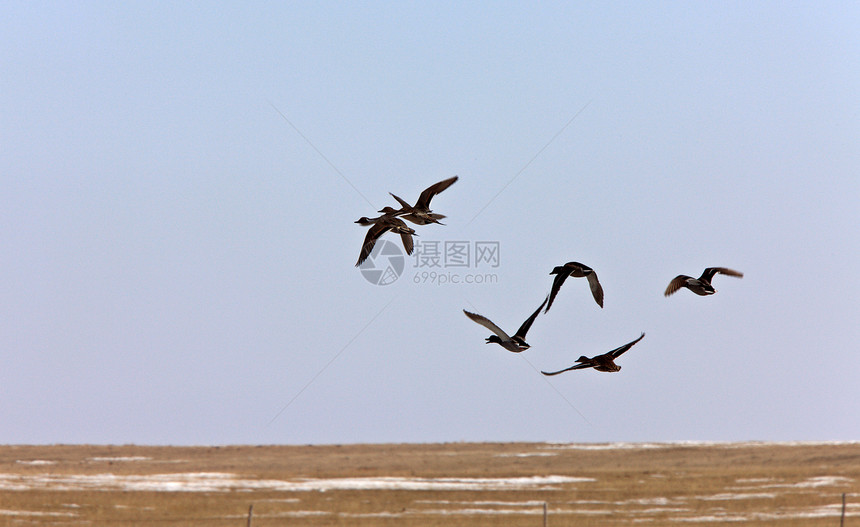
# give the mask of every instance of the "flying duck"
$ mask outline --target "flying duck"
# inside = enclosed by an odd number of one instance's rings
[[[401,207],[396,214],[415,224],[422,225],[433,223],[441,223],[437,221],[446,217],[440,214],[434,213],[429,208],[430,202],[435,195],[442,192],[459,179],[457,175],[434,184],[422,191],[414,207],[401,198],[391,193],[390,194],[400,203]]]
[[[644,331],[639,338],[607,353],[590,358],[582,356],[578,359],[576,364],[568,368],[553,372],[549,372],[541,371],[541,373],[547,376],[556,375],[568,371],[582,369],[593,368],[598,371],[607,372],[617,372],[622,368],[613,361],[641,340],[645,335]]]
[[[568,276],[579,277],[586,277],[588,281],[593,297],[599,306],[603,309],[603,302],[604,294],[595,272],[589,267],[578,262],[569,262],[561,266],[557,266],[549,273],[557,275],[554,280],[545,312],[548,312],[560,288]]]
[[[362,247],[359,258],[355,266],[359,266],[365,261],[372,251],[378,238],[388,231],[399,233],[405,250],[408,255],[412,254],[414,245],[412,235],[417,235],[413,229],[407,226],[404,221],[390,214],[384,214],[376,218],[372,218],[362,217],[354,223],[364,226],[370,226]]]
[[[721,267],[711,267],[705,269],[701,276],[697,279],[686,275],[679,275],[671,281],[664,292],[664,296],[668,297],[683,287],[687,288],[697,295],[704,296],[714,294],[716,291],[711,284],[711,281],[716,274],[723,274],[740,278],[743,278],[743,273],[730,269]]]
[[[495,334],[486,338],[486,343],[495,343],[512,352],[521,352],[531,347],[525,340],[526,334],[539,313],[547,302],[546,298],[533,314],[522,324],[513,337],[510,336],[490,320],[481,315],[463,310],[467,317],[490,330]]]

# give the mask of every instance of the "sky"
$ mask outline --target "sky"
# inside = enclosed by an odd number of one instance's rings
[[[860,439],[860,66],[859,5],[847,2],[498,3],[223,3],[11,2],[0,6],[0,439],[0,443],[273,444],[479,441],[784,441]],[[392,283],[379,286],[354,266],[367,229],[353,222],[395,202],[389,191],[413,203],[425,187],[456,174],[460,180],[431,201],[446,225],[416,226],[416,248]],[[571,278],[527,334],[531,349],[518,355],[483,341],[490,333],[464,316],[463,309],[481,313],[512,333],[548,295],[554,266],[575,260],[594,268],[605,291],[605,308],[597,307],[583,278]],[[716,276],[716,295],[700,297],[685,289],[665,299],[663,289],[678,273],[696,276],[712,265],[737,269],[744,278]],[[646,337],[618,360],[621,372],[574,371],[547,378],[539,370],[558,370],[631,341],[645,331]],[[399,251],[400,236],[387,233],[382,239]]]

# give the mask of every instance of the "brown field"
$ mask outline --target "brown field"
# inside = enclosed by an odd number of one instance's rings
[[[845,525],[860,525],[860,443],[830,444],[729,443],[715,444],[642,444],[450,443],[365,445],[181,447],[111,446],[0,446],[0,525],[186,525],[247,526],[249,507],[253,505],[252,526],[543,526],[546,503],[548,525],[609,526],[642,523],[655,526],[672,525],[839,526],[844,493],[848,502]]]

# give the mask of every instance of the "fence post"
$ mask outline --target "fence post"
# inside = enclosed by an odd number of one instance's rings
[[[543,526],[546,527],[548,526],[548,507],[547,502],[543,502]]]
[[[844,527],[844,521],[846,510],[846,494],[842,492],[842,506],[840,522],[840,527]]]
[[[253,505],[252,503],[249,507],[247,523],[247,527],[251,527],[252,525]]]

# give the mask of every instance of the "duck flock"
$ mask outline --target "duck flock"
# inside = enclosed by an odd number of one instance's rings
[[[388,206],[378,211],[381,215],[374,218],[362,217],[354,223],[370,227],[364,240],[356,266],[361,265],[371,253],[378,239],[388,231],[400,234],[403,245],[408,255],[412,254],[414,246],[412,236],[417,233],[405,223],[404,219],[416,225],[426,225],[432,223],[443,225],[439,220],[446,217],[430,210],[430,202],[435,195],[445,190],[458,180],[457,175],[429,186],[422,192],[414,206],[391,192],[391,196],[401,205],[399,209]],[[604,292],[595,271],[582,263],[571,261],[555,268],[548,274],[555,275],[550,292],[537,309],[524,321],[515,334],[511,336],[483,315],[463,310],[468,318],[490,330],[493,334],[486,338],[486,343],[495,343],[512,352],[519,353],[531,347],[525,339],[529,329],[541,311],[548,312],[562,285],[568,277],[583,277],[587,279],[593,297],[598,306],[603,307]],[[713,295],[716,291],[711,283],[715,275],[720,274],[741,278],[743,273],[724,267],[709,267],[697,278],[681,274],[671,280],[663,294],[667,297],[684,287],[701,296]],[[604,372],[618,372],[621,368],[614,361],[645,337],[644,331],[638,338],[606,353],[592,357],[580,356],[572,366],[553,372],[541,371],[546,377],[573,370],[592,368]]]

